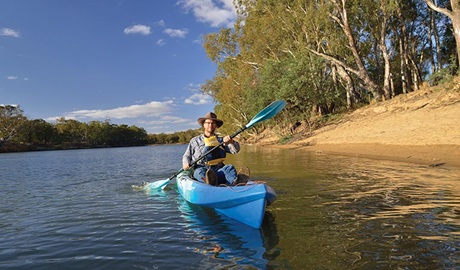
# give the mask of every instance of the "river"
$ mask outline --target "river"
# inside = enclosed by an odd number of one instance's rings
[[[267,182],[278,193],[278,200],[268,208],[262,228],[257,230],[220,215],[212,210],[190,205],[179,196],[172,181],[164,191],[149,195],[132,189],[131,185],[146,181],[164,180],[179,170],[185,145],[56,151],[0,154],[0,269],[454,269],[460,267],[460,168],[444,166],[432,167],[406,163],[327,155],[319,153],[243,145],[242,153],[228,159],[237,167],[248,166],[254,179]]]

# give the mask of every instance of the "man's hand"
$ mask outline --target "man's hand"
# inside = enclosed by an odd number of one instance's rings
[[[183,170],[187,170],[191,168],[189,164],[183,164]]]
[[[232,144],[233,144],[234,141],[233,140],[230,135],[228,135],[224,137],[223,140],[223,141],[225,145]]]

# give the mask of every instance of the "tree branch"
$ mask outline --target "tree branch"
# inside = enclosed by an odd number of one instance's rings
[[[354,69],[347,65],[346,63],[326,54],[307,48],[309,51],[331,62],[342,67],[346,70],[351,72],[359,76],[360,76],[360,74],[359,70]]]
[[[432,9],[447,16],[448,17],[452,20],[453,20],[454,15],[451,11],[447,10],[449,9],[441,8],[435,5],[432,1],[433,0],[425,0],[426,4]]]

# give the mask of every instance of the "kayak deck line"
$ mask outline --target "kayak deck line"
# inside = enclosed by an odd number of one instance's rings
[[[239,185],[234,186],[226,185],[222,184],[218,186],[214,186],[220,188],[228,188],[233,191],[236,192],[245,192],[247,189],[237,189],[234,187],[248,187],[248,190],[249,189],[253,188],[255,185],[260,184],[267,184],[264,182],[260,182],[252,181],[242,185],[241,184]],[[197,181],[196,179],[195,181]]]

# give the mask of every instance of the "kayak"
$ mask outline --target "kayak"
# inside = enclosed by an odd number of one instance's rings
[[[189,203],[205,207],[213,208],[220,213],[257,229],[261,227],[265,212],[266,207],[271,204],[276,200],[276,192],[269,186],[263,182],[249,181],[246,185],[234,186],[212,186],[192,179],[187,173],[183,172],[176,177],[176,182],[178,190],[182,197]]]

